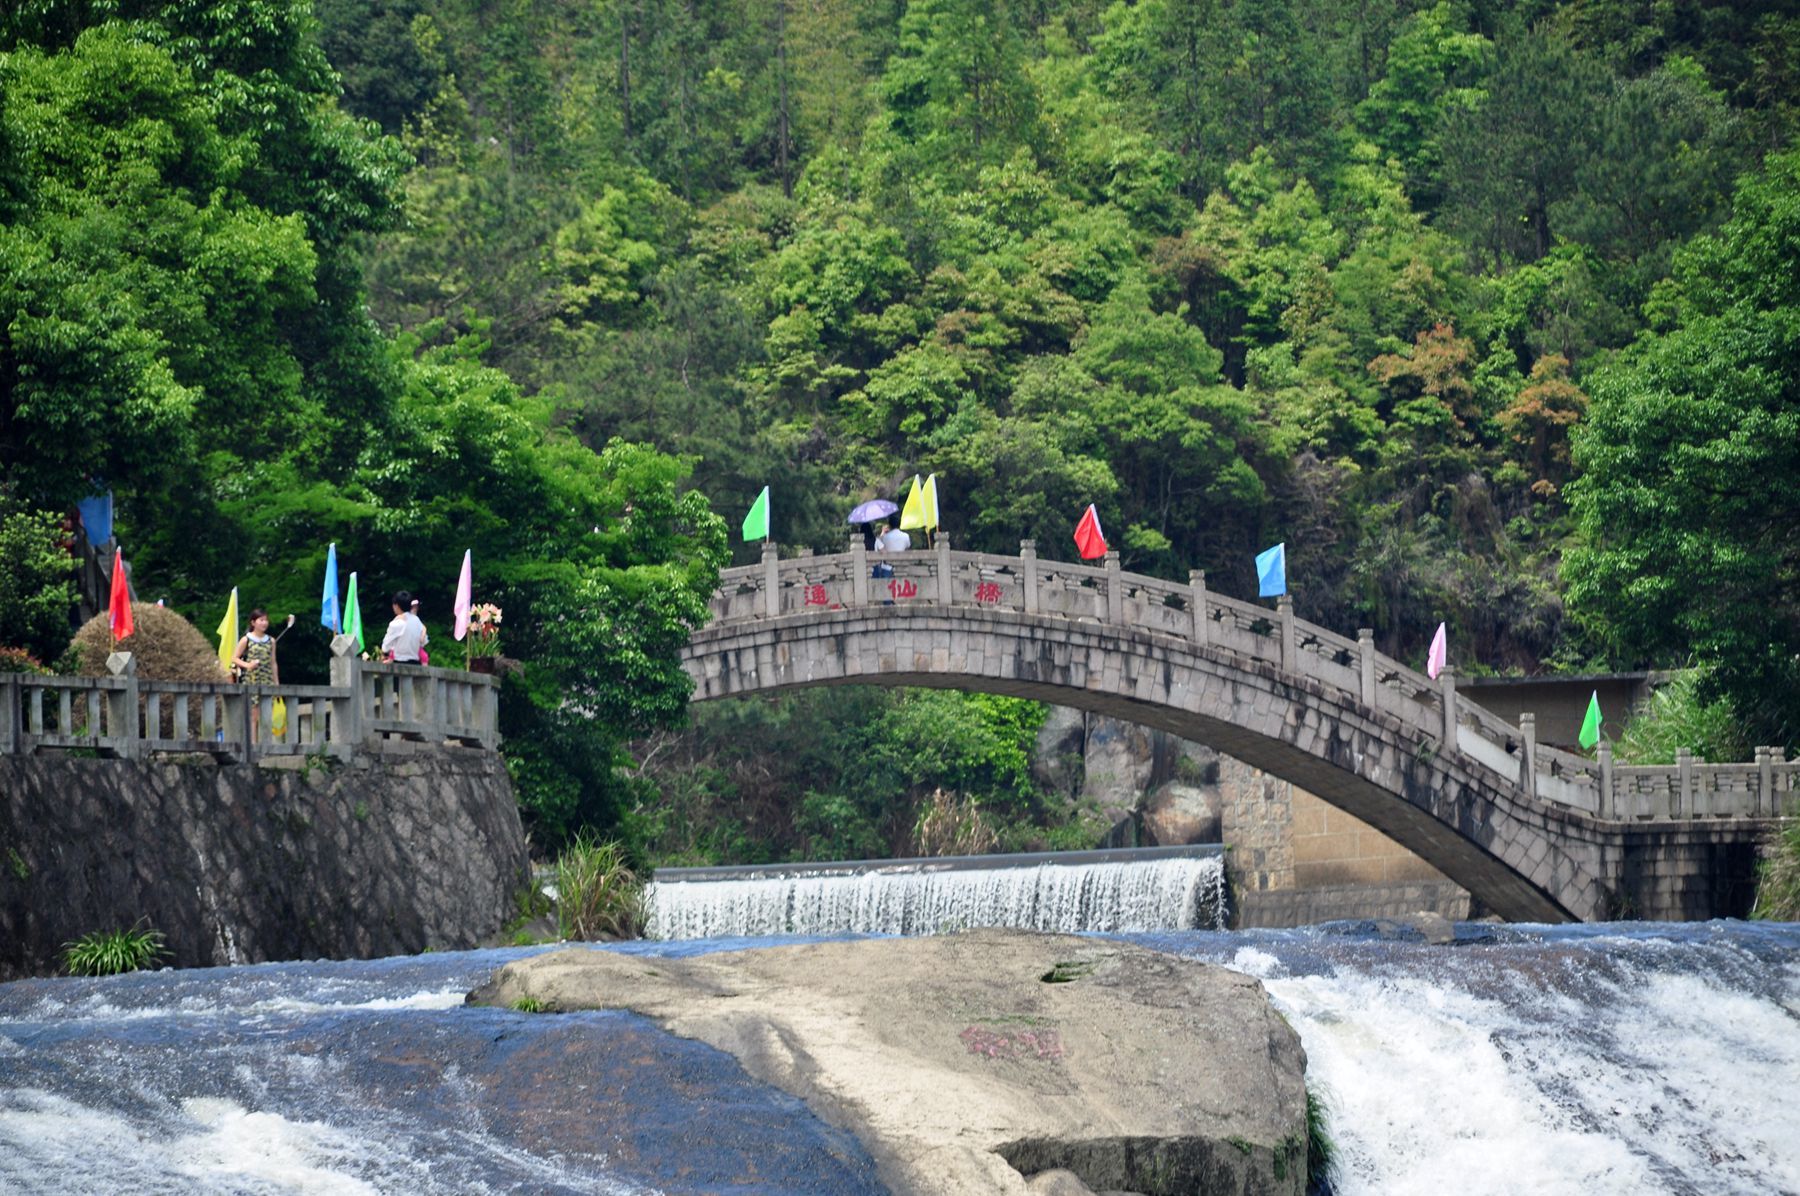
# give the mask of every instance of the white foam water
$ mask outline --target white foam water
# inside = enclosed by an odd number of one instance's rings
[[[1326,971],[1291,971],[1268,949],[1245,946],[1219,961],[1261,978],[1307,1049],[1309,1087],[1325,1100],[1338,1153],[1332,1196],[1640,1196],[1767,1196],[1800,1194],[1800,1141],[1786,1097],[1800,1080],[1799,975],[1791,964],[1747,989],[1751,965],[1727,971],[1684,945],[1601,941],[1561,954],[1506,948],[1506,956],[1484,957],[1485,947],[1437,949],[1450,955],[1409,954],[1403,971],[1392,957],[1340,958]]]
[[[791,875],[762,878],[654,883],[648,887],[648,933],[651,938],[674,940],[736,936],[850,933],[931,934],[977,927],[1006,927],[1063,932],[1141,932],[1219,928],[1224,922],[1224,876],[1222,859],[1215,856],[1072,865],[1046,864],[1012,868],[885,871],[873,870],[853,875]]]

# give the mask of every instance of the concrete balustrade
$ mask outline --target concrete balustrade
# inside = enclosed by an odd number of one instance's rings
[[[45,677],[27,674],[0,674],[0,754],[28,754],[49,750],[89,750],[110,758],[143,759],[154,753],[208,754],[223,761],[248,762],[269,756],[318,755],[346,758],[356,749],[396,740],[495,748],[498,744],[497,683],[494,677],[457,670],[361,661],[350,642],[341,636],[333,643],[332,684],[263,686],[139,680],[131,653],[116,653],[108,660],[109,677]],[[277,734],[275,702],[285,703],[285,722]]]
[[[978,609],[1126,628],[1181,640],[1195,650],[1234,657],[1245,665],[1270,667],[1291,681],[1400,719],[1434,740],[1437,752],[1460,756],[1522,790],[1526,796],[1604,820],[1626,822],[1774,817],[1791,812],[1800,792],[1800,763],[1786,761],[1776,749],[1760,748],[1748,763],[1703,763],[1686,754],[1669,766],[1614,767],[1607,744],[1596,761],[1540,745],[1532,716],[1513,726],[1457,692],[1453,669],[1434,680],[1375,650],[1370,628],[1350,639],[1297,617],[1286,596],[1271,606],[1236,600],[1208,590],[1204,571],[1192,571],[1187,585],[1121,571],[1116,551],[1096,565],[1040,559],[1034,541],[1022,541],[1018,557],[955,551],[941,534],[932,547],[894,554],[867,554],[858,538],[844,554],[781,559],[774,544],[766,543],[759,564],[723,571],[710,627],[879,605]],[[892,566],[892,578],[870,577],[876,560]]]

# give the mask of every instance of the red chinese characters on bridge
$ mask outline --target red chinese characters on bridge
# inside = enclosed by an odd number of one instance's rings
[[[805,587],[804,594],[804,605],[809,606],[829,606],[829,601],[826,588],[823,584],[813,584]]]
[[[917,587],[915,582],[909,579],[896,579],[889,582],[888,587],[891,596],[896,599],[909,599],[917,596]]]
[[[984,582],[976,586],[975,593],[975,599],[977,603],[988,604],[997,604],[1001,601],[1003,594],[1003,588],[995,582]]]

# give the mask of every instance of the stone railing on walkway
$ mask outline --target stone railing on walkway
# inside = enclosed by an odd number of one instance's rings
[[[0,674],[0,754],[28,754],[45,750],[89,750],[108,757],[139,759],[155,753],[204,753],[222,760],[246,762],[269,756],[318,755],[348,757],[353,750],[391,740],[497,747],[497,682],[492,676],[449,669],[361,661],[341,636],[333,645],[332,684],[269,686],[139,680],[131,653],[118,653],[108,660],[109,677],[74,677]],[[275,702],[285,703],[286,724],[276,735]]]
[[[1032,541],[1023,541],[1018,557],[952,551],[943,536],[933,548],[875,557],[855,538],[847,553],[780,559],[774,545],[766,543],[761,563],[723,571],[710,626],[873,606],[972,607],[1099,624],[1187,641],[1193,649],[1230,658],[1319,690],[1329,699],[1353,703],[1399,718],[1436,742],[1435,750],[1459,753],[1524,791],[1524,796],[1611,822],[1773,817],[1792,813],[1800,794],[1800,762],[1785,760],[1781,749],[1758,747],[1751,762],[1707,763],[1683,751],[1673,766],[1617,766],[1605,741],[1592,759],[1538,743],[1532,714],[1514,727],[1457,692],[1454,670],[1445,669],[1436,681],[1375,650],[1372,629],[1360,629],[1353,640],[1295,617],[1290,598],[1280,598],[1272,609],[1209,591],[1204,571],[1193,571],[1187,585],[1121,571],[1114,551],[1098,566],[1041,560]],[[893,577],[871,577],[875,559],[891,566]]]

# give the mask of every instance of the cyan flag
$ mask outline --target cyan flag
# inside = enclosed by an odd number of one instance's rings
[[[335,541],[328,548],[321,609],[321,624],[335,634],[342,631],[342,618],[339,597],[338,572],[335,550]]]
[[[1255,559],[1256,569],[1259,581],[1259,596],[1264,597],[1286,595],[1285,564],[1285,541],[1258,554]]]

